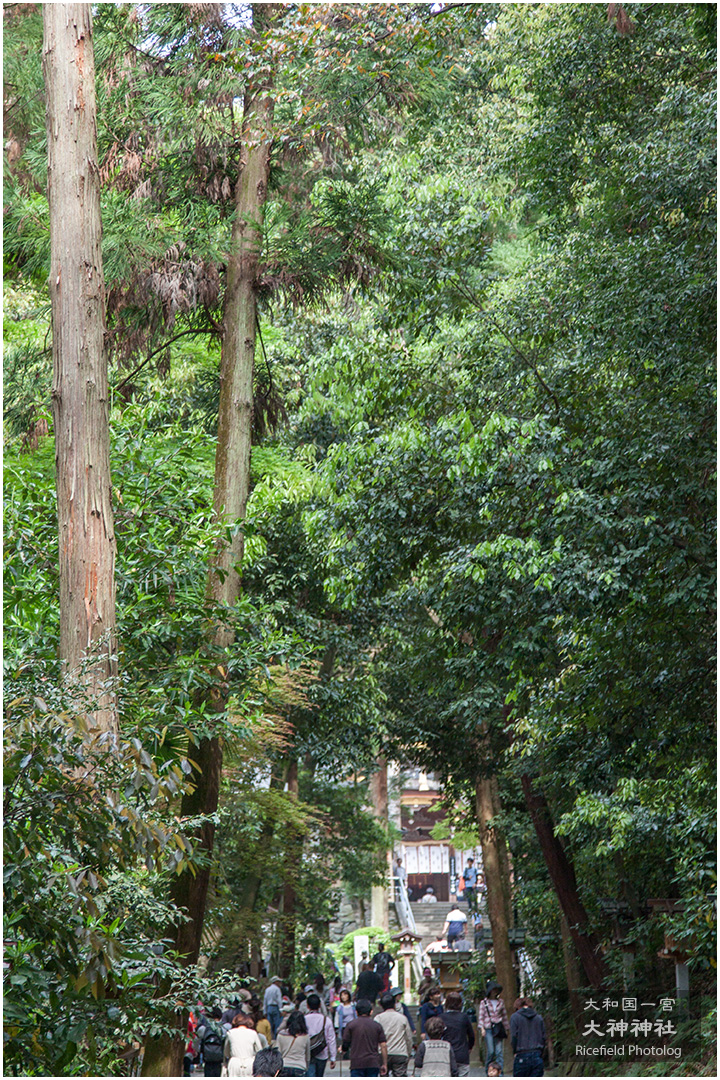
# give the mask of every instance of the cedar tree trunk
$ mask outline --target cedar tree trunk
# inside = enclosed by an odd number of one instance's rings
[[[90,726],[97,731],[117,732],[117,718],[112,680],[116,672],[115,611],[115,543],[110,474],[107,357],[104,349],[105,301],[101,247],[100,183],[97,156],[95,80],[91,4],[43,4],[43,57],[48,145],[48,190],[51,246],[50,283],[54,375],[52,393],[54,422],[59,543],[60,656],[67,679],[80,686],[90,702]]]
[[[216,607],[215,647],[227,648],[235,639],[230,611],[240,595],[244,536],[237,524],[244,519],[249,492],[254,360],[257,314],[256,283],[268,182],[273,101],[270,95],[271,80],[269,76],[245,92],[240,171],[235,192],[235,213],[226,273],[220,377],[220,392],[214,490],[214,516],[234,529],[230,542],[220,544],[210,559],[207,594]],[[176,946],[190,965],[198,959],[209,886],[215,826],[206,821],[195,840],[208,864],[180,874],[173,890],[173,901],[188,912],[190,920],[178,928]],[[183,796],[181,807],[182,816],[211,815],[217,810],[222,769],[222,746],[217,737],[204,738],[191,752],[198,767],[194,791]],[[180,1076],[183,1039],[146,1041],[143,1076]],[[212,711],[224,713],[229,689],[225,670],[218,664],[209,702]],[[253,25],[260,28],[274,17],[277,6],[253,4]]]

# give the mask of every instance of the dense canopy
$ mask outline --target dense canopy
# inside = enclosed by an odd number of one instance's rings
[[[8,1075],[127,1075],[130,1048],[148,1038],[169,1055],[196,1000],[226,996],[238,963],[267,954],[284,978],[307,977],[305,957],[324,948],[342,894],[364,900],[384,879],[395,836],[373,807],[371,777],[383,761],[432,771],[444,787],[448,831],[476,835],[500,877],[487,877],[497,972],[511,924],[522,925],[536,992],[561,1048],[573,1044],[582,989],[661,994],[674,988],[673,964],[659,957],[670,939],[689,967],[692,1015],[705,1018],[677,1072],[713,1074],[715,989],[715,589],[716,9],[710,4],[224,4],[96,4],[93,25],[104,301],[102,362],[109,374],[107,418],[115,556],[116,655],[101,692],[114,724],[98,735],[95,691],[63,653],[61,446],[52,354],[60,333],[51,279],[52,198],[48,203],[49,65],[43,58],[43,4],[7,4],[4,11],[5,179],[5,1068]],[[228,404],[228,381],[243,363],[249,397]],[[227,446],[244,407],[249,460]],[[487,973],[484,959],[469,975],[468,995]]]

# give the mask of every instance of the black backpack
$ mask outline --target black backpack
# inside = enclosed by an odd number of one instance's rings
[[[208,1027],[201,1041],[201,1049],[204,1060],[208,1063],[217,1063],[223,1060],[224,1047],[225,1037],[224,1033],[220,1033],[216,1027]]]

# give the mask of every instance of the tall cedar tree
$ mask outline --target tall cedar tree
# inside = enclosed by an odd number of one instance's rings
[[[111,679],[115,673],[115,542],[110,481],[107,360],[104,349],[105,301],[101,247],[100,181],[97,154],[95,75],[90,4],[47,4],[43,6],[44,34],[43,50],[48,146],[48,190],[51,242],[50,287],[52,310],[54,377],[52,395],[54,415],[60,575],[60,655],[67,677],[81,684],[91,702],[92,723],[98,730],[116,732],[117,722]]]
[[[215,646],[226,649],[234,639],[231,610],[241,591],[240,565],[243,553],[243,534],[237,523],[244,519],[250,486],[250,468],[255,338],[257,322],[257,271],[261,251],[264,208],[268,188],[273,104],[270,67],[245,89],[240,167],[235,193],[235,210],[224,303],[218,426],[213,504],[216,518],[228,525],[232,539],[218,546],[209,563],[207,597],[216,606],[217,620],[213,638]],[[183,871],[174,885],[173,899],[190,917],[177,930],[176,947],[188,964],[198,960],[208,894],[215,827],[209,817],[217,811],[222,771],[222,745],[217,735],[202,738],[194,752],[198,769],[194,790],[182,798],[182,815],[206,817],[198,832],[199,850],[207,856],[206,864]],[[142,1075],[178,1075],[183,1053],[182,1038],[147,1040]],[[207,701],[211,711],[223,713],[227,705],[229,687],[225,670],[218,664]],[[253,26],[258,34],[277,17],[278,5],[253,5]]]

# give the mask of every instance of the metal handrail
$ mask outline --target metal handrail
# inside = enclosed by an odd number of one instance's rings
[[[401,926],[417,934],[417,927],[404,878],[392,875],[391,882],[391,890],[395,887],[392,898],[396,905],[396,910],[400,918]],[[422,960],[423,952],[420,943],[416,943],[412,963],[414,973],[418,982],[422,979],[423,964]]]

